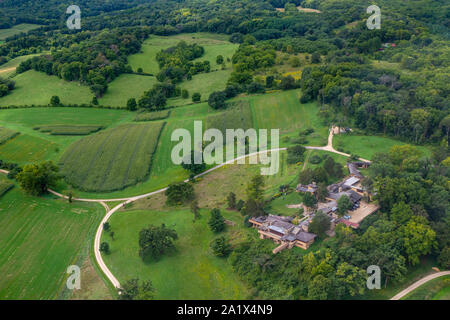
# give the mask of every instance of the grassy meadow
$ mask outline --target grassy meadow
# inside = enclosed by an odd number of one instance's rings
[[[120,107],[125,108],[128,100],[131,98],[135,98],[136,102],[146,91],[150,90],[157,81],[155,77],[146,76],[131,74],[122,74],[113,81],[108,85],[108,89],[104,96],[99,99],[100,104],[105,106]]]
[[[88,104],[92,101],[93,95],[88,86],[83,86],[76,82],[67,82],[55,76],[50,76],[44,73],[31,70],[13,77],[17,87],[10,93],[0,99],[0,108],[14,105],[18,106],[29,105],[48,105],[52,96],[59,96],[61,103],[66,104]]]
[[[0,77],[5,78],[13,76],[15,73],[16,68],[20,65],[20,63],[33,57],[41,55],[43,53],[38,53],[40,54],[35,54],[20,56],[15,58],[0,66]]]
[[[96,228],[104,213],[104,209],[96,204],[70,203],[46,197],[41,198],[28,196],[21,191],[19,187],[15,187],[1,198],[0,205],[0,245],[2,249],[0,253],[0,271],[2,275],[0,279],[0,299],[56,299],[65,285],[67,267],[79,263],[79,255],[83,248],[91,246]],[[0,180],[5,179],[4,175],[0,175]]]
[[[245,299],[248,293],[247,289],[239,279],[225,259],[214,256],[209,248],[209,244],[215,237],[206,224],[210,212],[202,210],[202,217],[194,223],[192,213],[188,210],[181,210],[176,209],[165,212],[159,211],[135,211],[121,212],[113,215],[110,221],[111,227],[115,234],[113,241],[108,234],[104,234],[102,240],[110,243],[111,253],[103,256],[105,262],[121,283],[138,276],[141,280],[151,280],[156,290],[156,299]],[[140,230],[151,225],[159,225],[164,224],[168,227],[176,230],[179,237],[176,243],[176,251],[168,254],[157,261],[143,262],[139,256],[138,235]],[[236,220],[236,226],[228,226],[229,232],[232,236],[241,229],[240,217],[238,213],[228,213],[223,213],[227,219]]]
[[[0,145],[4,143],[18,135],[18,132],[8,129],[9,128],[0,127]]]
[[[337,150],[341,149],[351,154],[355,154],[366,159],[371,159],[375,153],[380,152],[388,152],[390,148],[396,145],[406,145],[407,143],[387,137],[379,136],[365,136],[353,134],[343,134],[334,136],[333,141],[333,145]],[[430,156],[430,151],[427,147],[421,146],[415,146],[420,150],[424,156]]]

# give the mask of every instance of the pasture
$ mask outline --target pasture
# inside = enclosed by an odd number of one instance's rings
[[[80,263],[79,256],[82,249],[91,246],[96,228],[101,220],[104,210],[98,204],[70,203],[65,201],[53,199],[49,197],[41,198],[28,196],[16,187],[3,196],[0,202],[0,245],[1,249],[0,254],[0,299],[55,299],[65,286],[66,272],[68,266]],[[0,175],[0,179],[7,179]]]
[[[59,96],[61,103],[66,104],[88,104],[91,102],[93,95],[90,91],[89,87],[80,85],[79,83],[65,81],[55,76],[50,76],[44,73],[31,70],[13,77],[17,87],[7,95],[1,98],[0,99],[0,108],[14,105],[18,106],[29,105],[48,105],[52,96]]]
[[[371,159],[375,153],[382,152],[388,152],[391,147],[395,145],[406,145],[407,143],[387,137],[379,136],[367,136],[352,134],[342,134],[334,136],[333,141],[333,145],[337,150],[341,149],[344,152],[357,155],[366,159]],[[423,156],[429,156],[431,152],[427,147],[421,146],[416,146],[422,153]]]
[[[207,225],[210,212],[202,209],[202,217],[194,223],[192,213],[188,210],[179,210],[175,209],[168,211],[149,211],[137,210],[117,213],[110,218],[111,229],[116,233],[113,241],[108,234],[103,234],[102,241],[107,241],[110,245],[111,251],[110,255],[102,255],[105,262],[121,283],[137,277],[141,280],[151,280],[156,290],[156,299],[245,299],[248,295],[248,290],[233,271],[226,259],[215,257],[209,248],[209,244],[215,237]],[[168,227],[176,230],[179,238],[175,241],[176,251],[165,255],[159,261],[144,263],[139,256],[138,235],[141,229],[153,225],[159,225],[163,223]],[[242,218],[239,213],[223,212],[225,217],[236,222],[236,226],[228,226],[228,233],[232,238],[239,235]]]
[[[164,122],[143,124],[127,124],[92,135],[77,141],[70,146],[62,156],[60,161],[62,172],[65,176],[68,183],[82,190],[100,192],[120,190],[142,181],[147,178],[158,141]]]
[[[105,106],[120,107],[125,108],[129,99],[135,98],[137,102],[141,96],[147,91],[150,90],[157,81],[155,77],[146,76],[131,74],[123,74],[118,77],[108,84],[108,88],[104,96],[99,99],[99,103]]]
[[[4,40],[9,37],[22,33],[27,33],[27,32],[38,28],[42,26],[35,24],[22,23],[14,26],[12,28],[4,29],[0,29],[0,40]]]
[[[19,133],[15,131],[8,129],[9,128],[0,127],[0,145],[4,143],[18,135]]]

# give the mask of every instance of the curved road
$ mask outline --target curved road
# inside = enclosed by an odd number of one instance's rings
[[[96,231],[94,246],[95,255],[97,262],[101,269],[115,287],[120,289],[120,283],[111,272],[104,262],[100,250],[100,242],[103,229],[103,224],[108,221],[111,216],[126,204],[167,191],[167,187],[149,193],[132,197],[112,199],[93,199],[75,198],[72,200],[76,201],[98,203],[102,205],[107,212]],[[287,150],[287,148],[278,148],[266,151],[262,151],[239,157],[216,166],[194,177],[195,178],[201,177],[226,165],[231,164],[238,160],[264,153],[273,152],[277,152]],[[336,128],[334,126],[330,131],[328,139],[328,145],[324,147],[306,147],[306,149],[315,150],[322,150],[342,155],[350,158],[350,155],[338,151],[334,149],[332,143]],[[54,195],[61,198],[67,199],[69,197],[50,189],[48,191]],[[112,209],[110,209],[106,202],[123,202]],[[1,174],[2,173],[8,174],[8,171],[0,169]],[[361,161],[371,162],[371,161],[360,158]],[[187,182],[190,180],[186,180],[183,182]]]
[[[391,300],[399,300],[408,294],[412,291],[429,281],[442,276],[449,275],[450,275],[450,271],[443,271],[445,272],[440,272],[433,274],[427,276],[419,280],[390,299]]]

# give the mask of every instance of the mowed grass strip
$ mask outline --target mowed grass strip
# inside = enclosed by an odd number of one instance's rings
[[[95,134],[77,141],[68,148],[60,160],[62,171],[66,178],[66,182],[84,191],[102,192],[120,190],[142,181],[148,176],[153,157],[164,122],[156,122],[144,124],[127,124]]]
[[[139,122],[149,121],[162,120],[168,118],[170,115],[170,110],[163,110],[159,111],[151,112],[146,112],[138,113],[135,118],[134,121]]]
[[[105,211],[97,204],[76,203],[70,204],[66,201],[33,197],[23,194],[19,187],[15,187],[0,199],[0,274],[0,299],[4,300],[21,299],[56,299],[63,288],[67,277],[66,271],[68,266],[77,264],[82,249],[92,244],[92,240],[97,227]]]
[[[14,187],[14,184],[7,180],[1,179],[0,182],[0,198],[4,195]]]
[[[37,126],[32,129],[52,135],[88,135],[100,131],[104,127],[99,125],[43,125],[41,126]]]
[[[20,134],[19,133],[19,132],[14,131],[7,128],[1,127],[0,128],[0,145],[13,138]]]

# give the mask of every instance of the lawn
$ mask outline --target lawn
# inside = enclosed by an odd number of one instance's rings
[[[158,211],[130,211],[117,213],[111,217],[110,224],[115,233],[114,240],[108,235],[103,235],[102,241],[108,241],[111,248],[111,253],[103,256],[106,264],[121,283],[136,277],[142,280],[151,280],[156,290],[156,299],[246,299],[248,290],[233,271],[231,266],[226,259],[215,257],[209,249],[209,245],[215,236],[207,226],[209,212],[202,210],[202,218],[194,223],[192,213],[188,210],[180,210],[174,209],[166,212]],[[176,251],[165,255],[158,261],[144,263],[139,256],[138,235],[140,230],[151,225],[160,225],[164,223],[168,227],[175,229],[179,237],[176,243]],[[232,235],[239,230],[240,226],[236,225],[227,227]],[[239,218],[237,213],[224,213],[225,217],[231,219]]]
[[[99,192],[120,190],[145,180],[149,173],[153,157],[164,122],[153,122],[144,124],[128,124],[94,134],[77,141],[71,145],[60,159],[61,169],[68,183],[82,190]]]
[[[125,108],[128,100],[131,98],[135,98],[137,102],[141,96],[145,93],[143,92],[149,91],[157,81],[155,77],[146,76],[131,74],[122,74],[110,83],[109,82],[107,91],[103,97],[99,99],[99,104],[106,106],[120,107]]]
[[[0,29],[0,40],[4,40],[9,37],[22,33],[25,33],[34,29],[41,27],[41,26],[42,25],[22,23],[24,24],[19,24],[7,29]]]
[[[0,204],[0,245],[1,249],[0,254],[0,299],[57,299],[65,284],[67,266],[80,264],[79,258],[80,252],[85,248],[91,246],[94,234],[104,212],[103,208],[96,204],[69,203],[61,200],[52,199],[48,197],[42,198],[27,196],[17,186],[2,197]]]
[[[391,138],[380,136],[365,136],[353,134],[343,134],[334,136],[333,141],[333,146],[338,150],[342,150],[347,153],[356,154],[359,156],[369,160],[373,157],[375,153],[380,152],[388,152],[391,147],[395,145],[403,145],[408,144]],[[430,155],[430,150],[423,146],[416,146],[421,151],[423,155]]]
[[[445,276],[438,278],[434,279],[424,284],[413,291],[403,298],[403,300],[450,300],[450,276]]]
[[[50,76],[44,73],[31,70],[18,75],[13,79],[16,83],[16,88],[10,93],[0,99],[0,108],[12,105],[22,106],[25,105],[48,105],[52,96],[59,96],[61,103],[66,104],[88,104],[91,102],[93,95],[88,86],[83,86],[76,82],[67,82],[55,76]]]

